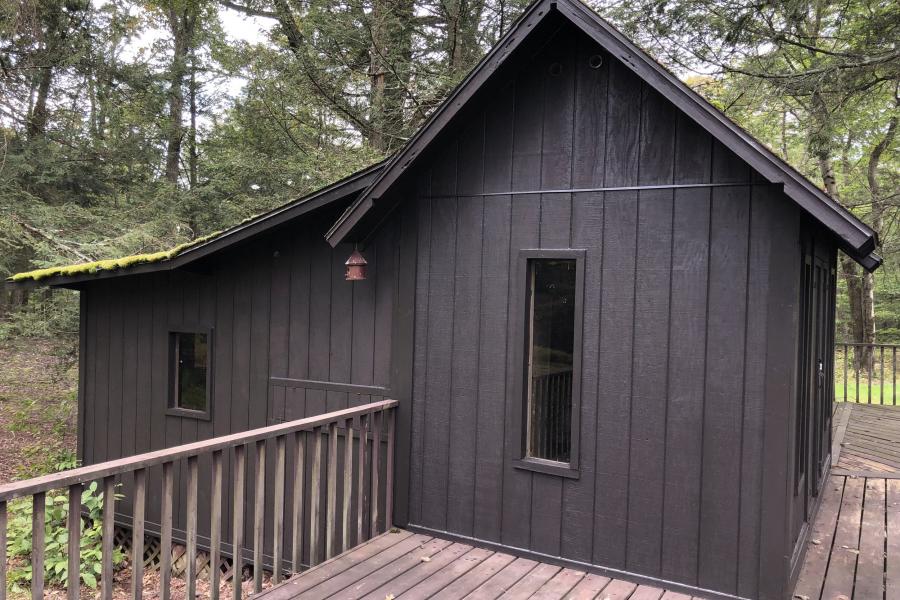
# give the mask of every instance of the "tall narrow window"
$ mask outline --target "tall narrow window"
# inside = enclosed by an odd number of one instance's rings
[[[572,456],[572,427],[573,383],[576,331],[577,263],[575,259],[553,258],[533,258],[528,261],[528,316],[526,356],[527,360],[526,457],[569,464]]]
[[[207,416],[209,412],[209,334],[194,332],[172,332],[170,336],[171,354],[173,363],[172,392],[171,406],[177,413],[198,416]]]

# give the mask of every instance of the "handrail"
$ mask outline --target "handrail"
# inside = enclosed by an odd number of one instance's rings
[[[0,485],[0,502],[61,488],[77,483],[84,483],[173,461],[255,442],[312,428],[348,418],[396,407],[399,402],[389,399],[280,424],[209,439],[136,455],[21,481]]]
[[[397,401],[390,399],[243,432],[154,451],[0,486],[0,583],[6,580],[7,503],[28,496],[32,502],[31,544],[32,600],[43,599],[47,491],[68,488],[68,550],[67,599],[80,599],[81,577],[80,570],[82,492],[88,483],[99,480],[102,498],[101,600],[113,600],[114,532],[118,503],[130,504],[132,549],[131,597],[143,597],[143,552],[149,504],[159,508],[160,565],[160,599],[169,600],[172,575],[171,551],[176,517],[185,516],[186,524],[182,535],[187,557],[197,557],[200,526],[208,527],[210,599],[219,600],[220,570],[218,566],[226,535],[227,508],[231,507],[232,600],[241,600],[243,594],[239,579],[243,570],[245,552],[252,548],[253,592],[262,591],[264,569],[271,569],[276,584],[285,572],[299,572],[391,528],[394,442]],[[189,558],[185,568],[186,599],[196,599],[197,564]],[[200,459],[212,461],[202,472],[211,478],[209,495],[200,493]],[[132,485],[123,497],[115,493],[119,483]],[[268,455],[274,455],[274,472],[267,472]],[[0,600],[6,600],[5,585],[0,584]],[[381,461],[382,442],[388,455]],[[267,541],[267,524],[273,533]]]

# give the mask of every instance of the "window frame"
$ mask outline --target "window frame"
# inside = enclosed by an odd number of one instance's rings
[[[518,286],[513,299],[515,303],[513,312],[516,328],[513,340],[516,356],[513,364],[519,365],[520,373],[514,373],[511,399],[514,409],[513,431],[516,456],[512,463],[514,468],[574,479],[580,478],[580,416],[582,400],[582,358],[584,311],[584,277],[586,253],[585,249],[519,249],[517,266]],[[572,400],[570,461],[567,463],[527,456],[527,413],[529,402],[528,393],[528,354],[526,346],[529,342],[530,312],[528,308],[531,295],[528,273],[530,260],[574,260],[576,264],[575,311],[573,350]]]
[[[213,392],[212,394],[214,363],[213,365],[214,332],[212,327],[192,324],[181,324],[177,325],[170,325],[167,330],[168,362],[168,394],[166,416],[189,418],[207,421],[212,421]],[[206,409],[202,411],[180,407],[178,403],[176,340],[178,334],[205,334],[207,338],[207,365],[206,388]]]

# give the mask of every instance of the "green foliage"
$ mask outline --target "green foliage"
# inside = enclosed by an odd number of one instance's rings
[[[30,561],[32,542],[31,529],[32,503],[25,499],[10,503],[7,550],[10,562],[7,585],[13,592],[21,592],[29,588],[33,575]],[[51,585],[65,585],[68,573],[68,533],[66,524],[68,515],[68,500],[66,494],[51,493],[46,496],[46,521],[44,581]],[[82,492],[83,515],[81,521],[81,581],[90,588],[96,588],[101,571],[102,547],[102,517],[103,493],[99,491],[95,482]],[[120,565],[125,557],[120,548],[115,548],[113,559],[114,566]]]

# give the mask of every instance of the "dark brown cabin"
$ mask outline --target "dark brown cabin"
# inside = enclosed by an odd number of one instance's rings
[[[47,280],[81,291],[81,372],[79,396],[79,457],[89,464],[388,398],[398,400],[392,524],[472,540],[507,551],[718,597],[781,600],[789,596],[829,464],[836,256],[840,249],[871,270],[880,265],[874,232],[722,115],[576,0],[539,0],[395,157],[161,263]],[[365,280],[345,282],[344,262],[356,246],[368,261]],[[158,492],[150,487],[148,524],[158,518]],[[201,468],[200,495],[207,493],[209,474]]]

